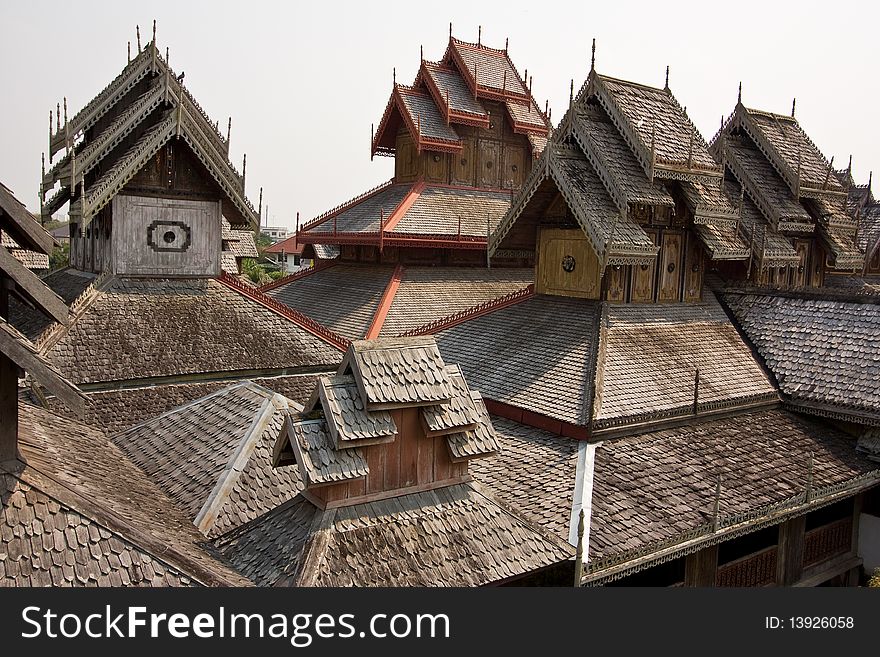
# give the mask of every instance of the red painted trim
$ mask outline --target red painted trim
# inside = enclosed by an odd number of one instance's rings
[[[347,350],[351,341],[339,335],[304,314],[289,307],[262,292],[250,287],[228,274],[223,272],[216,280],[237,292],[260,304],[285,318],[290,320],[305,330],[343,352]]]
[[[446,71],[461,76],[455,67],[423,61],[417,79],[423,82],[438,106],[444,109],[444,114],[450,123],[454,122],[485,129],[489,129],[490,121],[488,114],[479,114],[454,110],[448,105],[435,80],[429,64]]]
[[[500,101],[509,100],[530,100],[531,98],[528,92],[528,86],[522,79],[506,52],[480,45],[472,44],[451,38],[450,46],[455,46],[448,49],[447,53],[451,52],[452,58],[469,87],[476,98],[487,98]],[[481,85],[473,77],[473,71],[468,68],[458,48],[463,46],[474,50],[491,53],[505,58],[516,75],[516,78],[526,93],[517,93],[510,90],[503,91],[493,87]],[[479,68],[476,75],[479,76]]]
[[[433,334],[470,320],[525,301],[535,295],[534,284],[530,284],[529,286],[508,294],[425,324],[400,334],[400,336],[408,336]]]
[[[565,437],[581,440],[588,440],[590,436],[588,427],[562,421],[503,402],[489,399],[484,396],[483,400],[489,413],[529,426]]]
[[[420,196],[426,185],[424,181],[419,181],[411,188],[409,192],[401,201],[395,209],[390,215],[381,230],[386,231],[393,231],[397,224],[410,209]]]
[[[377,311],[365,336],[365,339],[374,339],[378,337],[380,333],[388,312],[393,302],[400,285],[403,272],[403,266],[399,263],[395,268],[387,285],[379,304]]]
[[[306,277],[319,271],[322,271],[335,265],[335,262],[324,262],[283,277],[256,288],[260,292],[265,293],[271,290],[279,287],[296,280]]]

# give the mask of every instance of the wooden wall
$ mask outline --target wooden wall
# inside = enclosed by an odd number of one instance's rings
[[[584,232],[578,228],[553,228],[545,227],[540,230],[536,268],[536,293],[543,294],[598,299],[601,292],[600,263]]]
[[[384,493],[401,489],[426,489],[441,483],[459,479],[467,475],[467,462],[454,463],[451,459],[446,438],[442,436],[430,438],[426,437],[420,421],[420,408],[404,408],[390,411],[399,430],[394,442],[362,447],[370,472],[367,476],[356,480],[309,489],[310,493],[320,501],[329,505],[353,498],[368,497],[382,497]]]
[[[483,102],[490,114],[490,128],[484,129],[455,124],[454,128],[464,141],[462,153],[440,153],[428,150],[418,153],[414,142],[407,128],[403,125],[397,134],[395,163],[395,179],[399,182],[413,181],[421,177],[430,182],[499,189],[517,189],[521,187],[530,169],[532,161],[532,149],[527,137],[513,132],[502,105],[494,102]]]
[[[220,201],[197,201],[118,195],[111,201],[115,227],[112,233],[111,259],[113,272],[122,275],[149,276],[218,276],[220,271],[221,233]]]

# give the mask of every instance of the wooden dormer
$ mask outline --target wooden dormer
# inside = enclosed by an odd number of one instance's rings
[[[495,433],[480,394],[470,390],[458,366],[444,364],[433,336],[422,336],[410,338],[354,341],[336,375],[321,378],[302,412],[290,414],[285,432],[275,446],[275,466],[297,465],[306,486],[305,494],[321,508],[349,505],[468,482],[468,460],[495,454],[499,449]]]

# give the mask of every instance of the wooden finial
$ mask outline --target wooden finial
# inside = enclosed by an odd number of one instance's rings
[[[396,67],[393,67],[393,84],[396,85]]]
[[[262,212],[263,187],[261,186],[259,190],[259,195],[258,212],[258,216],[261,216]]]
[[[737,103],[741,105],[742,99],[742,83],[740,80],[738,90],[738,98]]]
[[[796,103],[796,98],[793,98],[792,105],[791,113],[791,117],[793,118],[795,117]]]
[[[243,156],[242,175],[241,174],[242,184],[242,188],[244,191],[245,186],[246,168],[246,163],[247,161],[246,156],[246,152]]]
[[[157,44],[156,37],[156,31],[157,23],[156,19],[153,20],[152,31],[153,42],[154,48]]]
[[[596,40],[594,37],[592,40],[591,67],[591,72],[595,70],[595,66],[596,44]]]
[[[370,142],[371,156],[371,160],[372,162],[374,156],[373,153],[374,153],[375,131],[374,123],[371,123],[371,138]]]
[[[532,78],[530,75],[529,80],[529,90],[530,96],[532,93]]]
[[[570,84],[570,106],[573,102],[573,79],[571,79]]]
[[[451,21],[449,24],[449,38],[452,39],[453,29],[453,25]]]
[[[169,64],[170,66],[170,50],[168,46],[166,46],[166,51],[165,56],[166,64]]]
[[[869,171],[868,189],[870,193],[872,182],[872,171]]]
[[[720,130],[723,131],[724,127],[725,118],[723,114],[721,115],[720,126]]]
[[[301,212],[297,211],[296,216],[296,234],[299,234],[300,228],[300,213]]]
[[[56,132],[60,132],[61,126],[61,114],[60,103],[56,103]]]
[[[505,39],[505,49],[504,47],[505,53],[507,53],[509,45],[509,39],[507,36]]]
[[[129,40],[127,43],[127,62],[130,63],[131,61],[131,43]]]
[[[549,108],[549,99],[545,99],[545,108],[544,112],[545,116],[548,114]]]
[[[141,51],[141,41],[140,36],[139,25],[136,25],[136,31],[137,41],[138,53],[142,52]]]
[[[583,572],[583,562],[585,523],[585,513],[582,507],[579,513],[577,528],[577,544],[575,565],[574,586],[580,588]]]
[[[524,71],[523,79],[526,80],[528,79],[528,71],[527,67]]]
[[[423,46],[424,45],[420,44],[420,61],[424,61]]]
[[[850,154],[849,157],[847,169],[848,174],[851,176],[852,164],[852,154]]]
[[[669,76],[670,68],[667,64],[666,69],[665,84],[664,89],[668,91],[669,91]]]
[[[481,44],[481,25],[479,25],[478,28],[478,40],[477,45],[480,46]]]
[[[832,170],[833,170],[834,156],[832,156],[829,165],[828,169],[827,169],[825,178],[823,182],[822,189],[825,190],[827,186]]]
[[[231,137],[231,125],[232,121],[231,116],[228,118],[227,133],[227,145],[229,144]]]

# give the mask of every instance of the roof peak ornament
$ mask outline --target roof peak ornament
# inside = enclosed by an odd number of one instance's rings
[[[453,25],[451,21],[450,20],[449,27],[449,38],[452,39],[453,29]]]
[[[480,46],[481,46],[481,25],[478,25],[478,36],[477,45]]]
[[[796,103],[796,97],[794,97],[792,102],[791,117],[793,118],[795,117]]]
[[[742,83],[741,81],[739,82],[737,103],[738,105],[742,103]]]
[[[141,49],[141,41],[140,36],[139,25],[136,25],[136,32],[137,42],[138,52],[140,55]]]
[[[670,91],[669,82],[669,77],[670,69],[669,65],[666,66],[665,81],[664,90],[668,92]]]
[[[592,40],[591,57],[591,72],[595,70],[595,63],[596,45],[596,41],[595,36]]]
[[[127,43],[127,63],[131,63],[131,42],[130,39]]]

